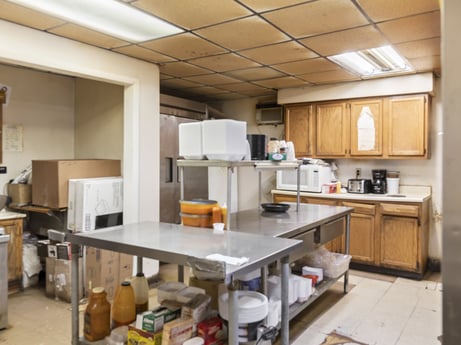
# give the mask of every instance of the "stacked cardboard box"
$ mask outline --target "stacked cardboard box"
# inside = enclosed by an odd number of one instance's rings
[[[90,247],[86,247],[85,256],[85,291],[87,296],[93,287],[101,286],[105,288],[108,300],[113,300],[116,289],[121,282],[132,277],[133,273],[133,256],[121,253],[100,249]]]

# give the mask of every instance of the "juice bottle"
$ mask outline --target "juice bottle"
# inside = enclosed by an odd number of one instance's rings
[[[134,292],[135,304],[136,314],[139,314],[143,312],[148,310],[149,288],[147,280],[145,276],[142,272],[138,272],[136,276],[132,278],[131,282]]]
[[[110,304],[107,300],[107,295],[103,287],[96,287],[92,289],[84,316],[84,336],[87,341],[95,341],[103,339],[110,334],[110,314],[111,308]]]
[[[134,293],[133,287],[131,285],[130,281],[124,281],[118,286],[113,303],[112,312],[112,328],[116,328],[123,325],[127,325],[136,320],[136,311]]]

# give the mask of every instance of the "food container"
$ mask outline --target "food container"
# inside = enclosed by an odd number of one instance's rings
[[[184,157],[186,159],[192,159],[199,160],[204,158],[202,147],[202,122],[192,122],[190,123],[183,123],[179,124],[179,155]]]
[[[205,215],[197,214],[180,213],[182,224],[186,226],[199,227],[205,228],[208,227],[213,227],[213,222],[212,217],[213,216],[204,214]]]
[[[205,154],[208,159],[213,160],[239,161],[243,159],[247,152],[246,123],[247,122],[223,119],[224,120],[208,120],[202,122],[202,142],[203,154]]]
[[[188,201],[184,200],[180,200],[180,209],[181,213],[192,215],[211,215],[214,207],[218,207],[218,202],[213,200],[199,199],[193,199],[195,200]]]
[[[351,258],[351,255],[347,255],[338,253],[331,253],[332,255],[328,261],[323,268],[324,272],[324,276],[331,278],[336,278],[348,270]]]

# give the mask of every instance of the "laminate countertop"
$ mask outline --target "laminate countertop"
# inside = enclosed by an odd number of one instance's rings
[[[300,196],[330,199],[338,199],[356,201],[392,202],[409,203],[421,203],[431,198],[431,186],[414,186],[400,185],[400,194],[360,194],[343,192],[345,193],[320,193],[300,192]],[[272,190],[271,193],[274,194],[291,195],[296,196],[296,191],[278,190]]]

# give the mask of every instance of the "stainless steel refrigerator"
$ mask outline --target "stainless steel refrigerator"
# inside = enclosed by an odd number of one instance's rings
[[[179,205],[180,191],[179,170],[176,163],[179,156],[179,141],[178,132],[179,124],[189,122],[198,120],[170,115],[160,114],[160,155],[161,159],[160,166],[160,222],[180,223],[180,209]],[[189,167],[184,169],[184,178],[187,183],[184,184],[184,198],[187,200],[198,198],[208,198],[208,171],[206,167]]]

